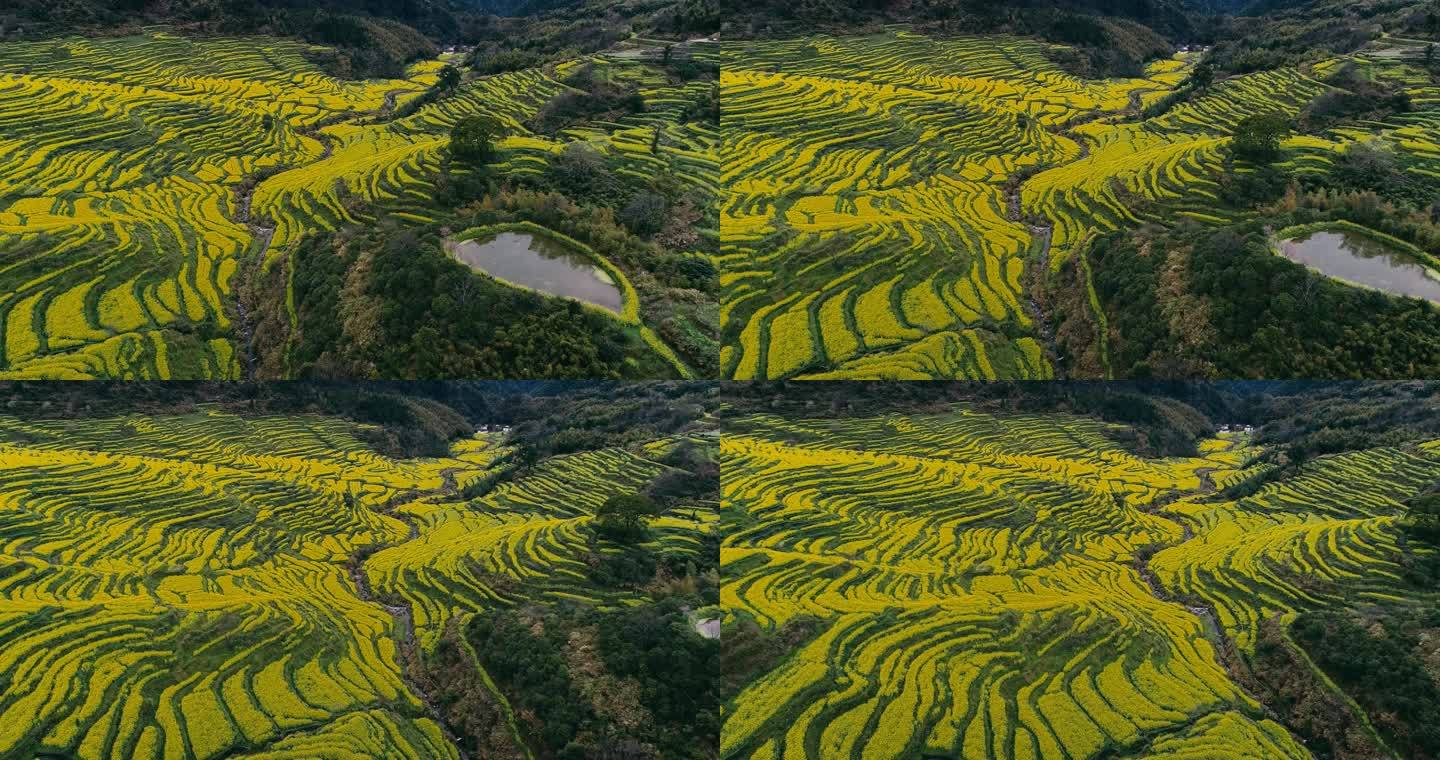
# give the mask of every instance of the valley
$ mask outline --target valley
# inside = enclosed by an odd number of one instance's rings
[[[1382,150],[1399,172],[1432,190],[1440,173],[1440,84],[1424,72],[1415,48],[1398,55],[1389,40],[1310,64],[1216,77],[1200,45],[1151,61],[1135,77],[1077,77],[1056,63],[1057,45],[1030,38],[923,34],[899,24],[868,36],[820,36],[738,42],[728,50],[722,78],[726,194],[722,219],[722,372],[733,379],[1020,379],[1133,377],[1140,371],[1133,359],[1117,367],[1110,355],[1130,341],[1142,317],[1115,323],[1136,306],[1115,291],[1138,284],[1121,276],[1107,291],[1093,248],[1138,229],[1182,230],[1192,237],[1242,226],[1347,217],[1345,210],[1302,216],[1296,205],[1328,209],[1346,204],[1334,193],[1326,201],[1292,197],[1280,211],[1235,201],[1236,178],[1271,171],[1300,187],[1367,150]],[[1293,122],[1350,86],[1335,79],[1342,71],[1350,81],[1382,83],[1405,94],[1408,111],[1377,120],[1288,135],[1272,167],[1233,158],[1233,138],[1262,116]],[[1157,313],[1142,318],[1176,323],[1212,297],[1189,297],[1188,260],[1167,262],[1180,282],[1154,285]],[[1153,367],[1170,357],[1159,356],[1145,369],[1180,376],[1286,376],[1253,366]],[[1432,268],[1436,236],[1403,240]],[[1430,365],[1428,336],[1406,359]],[[1406,305],[1415,320],[1434,325],[1432,312]],[[1405,371],[1376,365],[1365,378]],[[1392,222],[1404,214],[1387,206]]]
[[[44,420],[0,419],[0,544],[0,631],[5,663],[0,681],[0,755],[61,754],[78,758],[371,757],[547,757],[561,733],[527,701],[529,686],[487,667],[504,649],[464,644],[471,619],[567,609],[605,630],[613,615],[685,619],[634,579],[615,580],[597,573],[608,553],[679,570],[713,567],[704,546],[715,525],[713,502],[702,493],[650,521],[641,540],[609,541],[591,523],[608,498],[645,491],[654,479],[679,474],[680,455],[714,445],[702,428],[520,464],[514,446],[499,429],[457,439],[443,457],[395,458],[375,451],[376,426],[320,414],[253,415],[229,403],[202,401],[192,413]],[[610,740],[655,741],[675,720],[669,713],[643,727],[619,725],[599,707],[564,739],[594,749]],[[632,691],[651,676],[622,669],[609,639],[588,647],[584,675]],[[683,624],[674,629],[698,650],[716,647]],[[464,676],[435,681],[444,668],[458,668]]]
[[[1371,446],[1311,459],[1281,477],[1274,458],[1245,432],[1221,432],[1199,440],[1193,456],[1138,456],[1118,442],[1135,438],[1094,417],[1003,410],[986,403],[958,403],[943,411],[831,415],[798,405],[808,394],[797,388],[778,413],[739,417],[723,441],[726,539],[721,549],[728,663],[740,673],[726,698],[721,757],[1328,757],[1348,725],[1352,752],[1386,754],[1373,726],[1342,707],[1324,728],[1308,722],[1335,686],[1301,668],[1305,686],[1281,696],[1276,685],[1299,677],[1274,664],[1277,645],[1303,651],[1284,631],[1310,610],[1343,619],[1433,609],[1434,589],[1413,586],[1411,564],[1435,551],[1408,538],[1402,524],[1407,500],[1434,487],[1440,474],[1438,442]],[[793,643],[773,659],[758,658],[770,640]]]
[[[567,148],[641,182],[663,174],[676,184],[675,195],[710,192],[715,186],[714,134],[684,116],[692,98],[709,86],[702,81],[672,83],[650,59],[595,56],[441,85],[441,74],[463,64],[463,51],[414,62],[399,80],[342,80],[323,72],[313,60],[316,47],[283,38],[193,38],[160,29],[131,37],[0,43],[0,120],[6,125],[0,184],[0,246],[5,348],[0,376],[12,379],[224,379],[289,377],[311,371],[297,355],[310,308],[293,284],[315,277],[297,262],[296,248],[307,236],[362,227],[437,228],[453,220],[457,200],[440,197],[436,186],[479,171],[514,188],[544,173]],[[671,313],[664,277],[657,281],[636,254],[652,244],[609,230],[612,265],[640,283],[641,301],[617,319],[598,321],[623,342],[610,362],[616,375],[683,376],[696,372],[677,354],[656,332],[663,315],[702,333],[705,329]],[[579,91],[569,83],[581,71],[626,83],[646,104],[645,110],[605,123],[587,122],[542,135],[531,120],[554,98]],[[482,169],[452,164],[449,147],[453,127],[467,117],[484,117],[494,130],[494,156]],[[455,342],[474,341],[471,327],[455,329]]]

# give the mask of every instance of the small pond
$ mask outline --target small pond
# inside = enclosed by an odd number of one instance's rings
[[[1334,278],[1369,287],[1391,294],[1422,298],[1440,304],[1440,276],[1411,257],[1367,236],[1347,231],[1319,231],[1297,238],[1280,241],[1280,250],[1287,258]]]
[[[594,265],[591,259],[561,243],[542,236],[519,232],[501,232],[491,238],[448,243],[448,248],[457,259],[474,269],[506,281],[557,296],[568,297],[599,306],[621,314],[623,303],[622,291],[605,271]]]

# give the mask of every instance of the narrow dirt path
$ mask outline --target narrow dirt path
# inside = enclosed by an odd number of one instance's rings
[[[1178,604],[1199,619],[1206,638],[1211,643],[1217,662],[1230,677],[1232,683],[1262,707],[1268,717],[1279,720],[1275,712],[1245,686],[1248,667],[1231,641],[1225,634],[1213,605],[1203,600],[1179,597],[1166,588],[1149,566],[1152,557],[1161,551],[1183,545],[1197,537],[1189,523],[1165,509],[1171,504],[1183,498],[1195,498],[1213,494],[1219,490],[1212,478],[1213,468],[1201,468],[1197,472],[1202,481],[1199,489],[1169,493],[1142,508],[1145,513],[1173,523],[1181,528],[1183,538],[1178,542],[1150,545],[1137,551],[1133,566],[1155,598],[1163,602]]]
[[[365,563],[374,553],[417,539],[420,527],[414,517],[400,510],[402,506],[423,498],[435,496],[455,496],[459,491],[452,468],[441,471],[442,485],[436,489],[408,491],[395,496],[376,510],[407,524],[407,536],[401,541],[367,545],[354,552],[347,563],[350,577],[356,588],[357,595],[362,601],[382,607],[393,619],[401,637],[399,642],[401,675],[407,686],[424,704],[426,712],[437,724],[463,760],[471,760],[457,738],[450,729],[438,707],[433,703],[432,698],[416,679],[410,669],[423,657],[415,631],[412,607],[407,603],[390,604],[376,595],[365,571]]]
[[[247,227],[252,238],[258,245],[254,254],[241,261],[233,285],[235,317],[232,321],[240,341],[242,380],[253,380],[255,373],[254,321],[244,294],[268,248],[276,231],[274,226],[263,224],[252,213],[253,196],[256,189],[267,175],[253,174],[244,178],[234,191],[235,208],[234,221]]]
[[[1033,288],[1026,295],[1026,300],[1034,324],[1043,341],[1043,345],[1050,359],[1053,372],[1058,369],[1060,354],[1054,330]],[[1033,239],[1039,242],[1039,251],[1035,258],[1036,264],[1041,275],[1049,271],[1053,231],[1053,225],[1027,225]]]
[[[359,115],[348,113],[340,116],[324,120],[308,128],[297,130],[297,134],[307,136],[320,142],[322,146],[322,155],[314,162],[323,161],[331,157],[333,153],[335,138],[322,130],[326,127],[344,122]],[[300,167],[292,166],[286,166],[286,171]]]
[[[1143,100],[1144,96],[1150,93],[1167,91],[1165,87],[1150,87],[1146,88],[1138,88],[1130,91],[1127,96],[1128,102],[1127,109],[1115,120],[1119,122],[1143,118],[1144,107]],[[1169,90],[1171,92],[1178,92],[1180,88],[1176,87]]]
[[[384,106],[379,115],[380,120],[393,115],[396,109],[397,100],[400,95],[415,91],[410,88],[397,88],[386,91],[384,98]]]
[[[336,114],[309,127],[295,130],[295,134],[309,137],[321,143],[322,152],[319,158],[300,164],[281,164],[245,176],[233,189],[235,208],[232,220],[246,227],[254,242],[254,253],[240,262],[231,287],[234,295],[235,317],[232,321],[239,338],[239,352],[242,356],[241,367],[243,380],[253,380],[255,375],[254,316],[246,299],[249,288],[265,259],[276,232],[273,221],[256,215],[253,211],[254,194],[261,184],[277,175],[330,158],[333,154],[336,139],[322,131],[324,127],[353,119],[357,114],[346,112]]]
[[[1196,470],[1201,480],[1201,488],[1191,491],[1178,491],[1167,494],[1140,509],[1145,513],[1172,523],[1181,529],[1182,537],[1180,541],[1168,544],[1157,544],[1145,547],[1137,555],[1134,565],[1138,573],[1151,589],[1153,595],[1163,601],[1182,604],[1188,611],[1201,618],[1218,655],[1223,648],[1224,642],[1213,607],[1199,602],[1187,603],[1182,601],[1164,587],[1149,566],[1150,557],[1161,551],[1179,546],[1194,539],[1195,533],[1189,523],[1166,510],[1169,505],[1183,498],[1194,498],[1213,494],[1217,489],[1211,476],[1212,468]]]
[[[407,491],[396,496],[376,510],[406,523],[409,528],[407,536],[403,541],[365,546],[353,553],[347,562],[349,575],[357,590],[358,597],[364,601],[382,607],[396,620],[397,628],[401,632],[402,676],[408,688],[421,699],[427,713],[437,724],[445,736],[463,760],[470,760],[436,708],[404,669],[404,663],[416,661],[410,658],[418,656],[411,608],[407,605],[391,605],[379,600],[375,595],[363,568],[366,560],[380,550],[412,540],[418,536],[418,525],[413,518],[397,511],[399,507],[424,497],[451,495],[459,492],[452,469],[441,472],[443,483],[439,489]],[[310,724],[280,732],[265,740],[264,747],[270,748],[287,739],[323,732],[336,718],[373,709],[375,705],[361,705],[333,716],[331,723]],[[218,760],[251,753],[254,749],[244,746],[236,746],[218,756]]]
[[[1079,154],[1073,161],[1040,166],[1033,172],[1020,177],[1007,185],[1006,200],[1006,216],[1009,221],[1024,224],[1032,238],[1038,245],[1039,250],[1030,258],[1029,263],[1038,268],[1038,275],[1041,279],[1049,272],[1055,222],[1040,215],[1025,215],[1022,197],[1024,185],[1032,178],[1046,171],[1085,159],[1090,155],[1090,147],[1088,142],[1070,131],[1086,120],[1083,118],[1060,126],[1043,126],[1044,130],[1054,136],[1069,139],[1078,146]],[[1039,335],[1056,378],[1060,377],[1059,359],[1060,355],[1053,328],[1033,286],[1025,293],[1027,309]]]

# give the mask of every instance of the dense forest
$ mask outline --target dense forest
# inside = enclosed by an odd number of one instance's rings
[[[287,354],[301,377],[507,377],[601,378],[613,376],[628,343],[639,342],[613,321],[581,308],[577,302],[548,299],[483,280],[442,252],[438,238],[392,227],[321,234],[302,241],[295,254],[295,295],[299,317],[297,346]],[[266,317],[256,332],[262,352],[273,342],[277,347],[269,360],[278,363],[288,356],[279,352],[291,339],[284,316],[285,281],[277,275],[261,302]]]
[[[1216,9],[1227,13],[1209,17],[1210,33],[1205,41],[1215,43],[1209,60],[1221,71],[1241,73],[1317,61],[1330,54],[1349,53],[1382,36],[1433,38],[1440,33],[1440,5],[1433,1],[1353,0],[1259,0]]]
[[[562,2],[476,2],[469,0],[320,0],[316,2],[293,0],[108,0],[14,0],[0,7],[0,39],[47,37],[75,33],[114,35],[131,33],[147,25],[162,24],[201,34],[294,36],[335,49],[321,60],[335,74],[354,77],[398,77],[405,63],[434,54],[438,45],[472,45],[532,66],[543,59],[594,52],[637,31],[650,36],[682,38],[696,34],[709,34],[717,28],[719,11],[712,0],[685,0],[681,2],[615,2],[611,0],[566,0]]]
[[[670,39],[687,39],[716,33],[736,9],[721,9],[721,0],[686,0],[658,2],[615,2],[611,0],[563,0],[556,2],[528,2],[517,5],[511,13],[485,16],[466,30],[465,43],[474,46],[468,61],[477,72],[491,73],[528,67],[603,49],[636,33],[646,36]]]
[[[462,636],[520,716],[529,743],[541,756],[571,760],[602,757],[714,758],[719,726],[715,681],[720,671],[720,642],[692,634],[685,600],[719,602],[716,564],[690,566],[658,570],[664,576],[700,580],[696,588],[665,596],[656,603],[606,612],[578,605],[531,606],[496,610],[477,615],[456,636]],[[483,722],[474,711],[465,713],[472,729],[466,733],[471,751],[485,757],[483,738],[494,729],[495,721]],[[666,560],[631,547],[626,557],[646,563],[647,581]],[[454,681],[446,688],[463,705],[467,689],[479,690],[477,682]],[[436,659],[443,663],[459,642],[443,639]],[[706,555],[718,558],[718,546]]]
[[[1440,615],[1435,611],[1308,612],[1298,616],[1291,627],[1291,634],[1313,661],[1370,715],[1386,744],[1408,758],[1431,758],[1440,756],[1440,685],[1433,674],[1433,640],[1440,631]],[[1315,748],[1342,754],[1345,748],[1326,742]]]
[[[1144,229],[1099,242],[1090,252],[1096,270],[1095,287],[1108,314],[1112,366],[1119,377],[1358,377],[1370,374],[1392,377],[1434,376],[1440,369],[1440,326],[1434,305],[1415,299],[1395,299],[1373,291],[1344,286],[1273,254],[1270,241],[1258,223],[1220,230],[1183,225],[1173,230]]]
[[[472,434],[478,425],[512,426],[512,443],[519,449],[532,451],[519,459],[533,461],[552,455],[623,445],[685,430],[718,410],[719,390],[711,384],[687,383],[624,384],[600,382],[526,381],[449,382],[431,381],[315,382],[298,383],[201,382],[56,384],[43,382],[0,382],[0,405],[7,413],[34,419],[66,419],[124,414],[189,414],[206,404],[240,415],[315,413],[342,417],[378,428],[368,441],[384,453],[396,456],[439,456],[454,439]]]
[[[1178,0],[1127,0],[1123,2],[1104,2],[1096,0],[1027,0],[1023,2],[998,4],[984,0],[925,0],[902,4],[864,0],[808,0],[798,3],[770,0],[737,6],[722,15],[721,27],[727,36],[744,38],[794,35],[818,29],[835,32],[877,30],[885,23],[913,23],[921,30],[939,35],[970,34],[1009,34],[1032,35],[1071,47],[1068,52],[1055,51],[1062,65],[1086,77],[1138,75],[1144,61],[1169,54],[1174,48],[1173,40],[1192,42],[1208,36],[1205,22]]]
[[[231,2],[200,0],[161,3],[144,0],[69,0],[59,3],[30,0],[17,0],[0,9],[0,39],[49,37],[75,33],[113,35],[132,33],[147,25],[165,24],[202,34],[260,34],[297,37],[334,48],[318,62],[337,75],[353,77],[398,77],[408,62],[436,54],[436,39],[453,39],[466,33],[463,29],[476,22],[444,0],[413,0],[401,3],[369,2],[365,0],[330,0],[314,3],[288,2],[284,0],[238,0]]]

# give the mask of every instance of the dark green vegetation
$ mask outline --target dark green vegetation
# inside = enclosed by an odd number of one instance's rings
[[[1358,66],[1346,65],[1326,80],[1334,89],[1316,98],[1300,115],[1298,128],[1305,133],[1318,133],[1348,121],[1384,121],[1409,112],[1414,108],[1411,97],[1403,88],[1368,76]]]
[[[1440,544],[1440,493],[1430,492],[1416,497],[1408,504],[1409,510],[1409,516],[1407,528],[1416,538],[1433,543]]]
[[[713,0],[686,0],[676,3],[640,3],[609,0],[515,3],[462,0],[315,0],[175,0],[163,3],[147,0],[13,0],[0,7],[0,39],[80,33],[130,33],[147,25],[166,24],[199,34],[293,36],[336,49],[321,60],[336,75],[355,77],[399,77],[406,62],[435,55],[437,42],[477,45],[476,69],[489,73],[525,68],[565,57],[595,52],[628,37],[631,30],[650,36],[681,38],[714,32],[718,19]]]
[[[1291,626],[1290,635],[1316,665],[1363,709],[1387,746],[1403,757],[1421,760],[1440,757],[1440,665],[1436,638],[1440,638],[1440,609],[1424,611],[1377,611],[1370,613],[1317,611],[1299,614]],[[1321,752],[1332,747],[1323,745],[1315,748]]]
[[[1280,463],[1300,463],[1319,456],[1379,446],[1401,445],[1440,436],[1440,383],[1419,381],[1402,383],[1324,383],[1302,382],[1268,383],[1227,383],[1222,386],[1245,392],[1223,412],[1227,417],[1256,425],[1255,440],[1270,452],[1269,457]]]
[[[1425,377],[1440,374],[1440,321],[1433,306],[1421,300],[1390,298],[1378,292],[1344,285],[1273,254],[1271,242],[1259,223],[1217,230],[1197,225],[1182,225],[1172,230],[1146,229],[1100,241],[1089,252],[1095,268],[1095,289],[1105,307],[1111,335],[1110,358],[1117,377]]]
[[[1283,114],[1270,114],[1247,117],[1237,124],[1232,142],[1232,151],[1236,157],[1250,160],[1259,163],[1269,163],[1279,157],[1281,141],[1289,132],[1288,121]]]
[[[286,271],[273,270],[259,292],[256,346],[265,372],[302,377],[544,378],[638,378],[667,376],[674,371],[645,346],[637,330],[568,299],[549,298],[480,277],[445,252],[437,225],[418,230],[393,225],[376,228],[351,228],[309,236],[294,254],[293,293],[298,320],[293,332],[286,318]],[[663,249],[631,234],[604,206],[580,206],[559,193],[501,189],[477,204],[456,210],[449,226],[459,229],[524,220],[538,223],[587,243],[608,260],[656,274],[652,288],[695,294],[691,300],[666,301],[674,316],[661,326],[673,325],[674,346],[696,367],[714,367],[713,342],[703,334],[706,304],[698,294],[711,291],[714,271],[706,259]]]
[[[740,4],[731,2],[734,10],[723,15],[722,26],[726,34],[743,37],[812,33],[817,27],[829,32],[871,30],[885,23],[914,23],[922,30],[944,34],[1007,34],[1032,35],[1073,47],[1060,55],[1060,62],[1073,72],[1088,76],[1139,76],[1143,62],[1174,51],[1168,38],[1191,42],[1203,34],[1198,21],[1180,0],[1034,0],[1001,4],[983,0],[924,0],[901,4],[876,2],[872,0],[813,0],[798,3],[779,0]]]
[[[657,433],[665,434],[679,431],[717,411],[722,391],[715,385],[703,383],[658,383],[636,384],[586,383],[544,383],[538,387],[564,389],[568,401],[563,404],[554,404],[542,393],[514,397],[499,421],[514,425],[510,439],[518,448],[531,450],[530,460],[608,447],[634,445]],[[682,463],[698,470],[688,447],[682,446],[662,461]]]
[[[767,630],[756,623],[753,616],[740,611],[732,614],[722,637],[722,654],[724,666],[720,680],[720,697],[722,701],[731,699],[757,676],[770,670],[824,629],[824,621],[811,616],[799,616],[772,630]]]
[[[1240,7],[1218,8],[1235,14],[1209,18],[1210,38],[1215,44],[1210,56],[1219,70],[1231,73],[1244,73],[1316,61],[1335,53],[1350,53],[1377,39],[1384,37],[1434,39],[1440,34],[1440,5],[1433,0],[1408,1],[1382,0],[1262,0],[1235,4]]]
[[[451,159],[473,166],[483,165],[494,158],[494,140],[499,136],[500,130],[491,120],[478,116],[464,118],[452,128],[449,146]],[[442,71],[455,72],[454,68],[448,67]]]
[[[506,440],[513,448],[509,467],[493,478],[477,483],[466,496],[474,498],[519,475],[525,474],[546,458],[607,448],[636,446],[658,435],[673,434],[699,426],[717,412],[722,393],[713,383],[572,383],[553,381],[541,383],[400,383],[400,387],[434,389],[448,406],[464,409],[469,419],[482,423],[512,426]],[[719,470],[713,455],[690,442],[682,442],[656,460],[674,469],[661,474],[635,495],[649,500],[652,517],[712,496],[718,490]],[[493,400],[503,390],[503,404]]]
[[[735,8],[723,19],[728,33],[768,35],[812,28],[847,29],[899,22],[914,22],[938,31],[954,33],[1006,33],[1029,34],[1079,47],[1078,59],[1101,63],[1096,69],[1115,73],[1166,50],[1167,43],[1213,45],[1209,60],[1222,73],[1246,73],[1319,60],[1329,53],[1350,53],[1385,34],[1401,37],[1433,38],[1440,33],[1440,7],[1432,0],[1276,0],[1272,1],[1144,0],[1030,0],[1001,4],[979,0],[922,0],[901,5],[863,0],[813,0],[801,3],[770,1]]]
[[[299,377],[422,377],[493,378],[516,377],[584,378],[618,377],[627,344],[640,342],[613,320],[582,308],[578,302],[547,298],[482,279],[443,252],[439,237],[394,228],[319,234],[302,241],[295,254],[294,292],[298,318],[298,338],[284,358]],[[257,345],[263,353],[272,339],[281,345],[285,335],[283,278],[277,273],[271,301],[261,302],[276,310],[257,327]],[[629,374],[665,374],[664,366],[651,366]]]
[[[731,0],[616,1],[612,0],[535,0],[515,4],[510,10],[486,16],[467,29],[466,42],[475,46],[468,58],[469,65],[478,73],[491,74],[527,68],[602,50],[630,37],[632,31],[649,38],[686,39],[715,33],[725,20],[749,12],[749,8],[721,8]]]
[[[333,74],[349,77],[400,77],[407,62],[435,55],[437,48],[429,35],[450,40],[462,34],[468,18],[447,0],[413,0],[403,3],[388,3],[371,0],[328,0],[300,3],[283,0],[182,0],[162,4],[136,0],[68,0],[58,3],[41,0],[13,0],[0,9],[0,37],[34,37],[81,33],[123,34],[137,31],[145,25],[168,24],[201,34],[294,36],[335,49],[319,60]]]
[[[1254,440],[1264,449],[1257,461],[1268,465],[1247,478],[1230,484],[1220,492],[1229,499],[1248,496],[1274,481],[1297,474],[1306,463],[1323,456],[1352,452],[1374,447],[1411,445],[1419,441],[1440,437],[1440,386],[1433,382],[1385,383],[1318,383],[1307,381],[1260,383],[1225,383],[1220,386],[1237,393],[1211,399],[1209,414],[1254,425]],[[1419,496],[1407,503],[1408,523],[1425,526],[1426,504],[1434,503]],[[1410,571],[1439,579],[1440,575],[1426,568],[1433,567],[1436,559],[1411,556]],[[1412,526],[1406,531],[1424,542],[1436,542]],[[1193,383],[1165,384],[1170,389],[1196,387]]]
[[[0,383],[0,402],[10,413],[30,419],[64,419],[117,416],[125,414],[184,415],[197,413],[200,404],[214,405],[230,413],[247,415],[317,414],[340,417],[379,428],[363,434],[367,443],[386,455],[400,457],[443,456],[452,440],[473,432],[472,418],[486,418],[501,397],[540,391],[543,383],[475,384],[462,388],[442,384],[366,383],[265,383],[187,382],[142,383],[108,382],[65,384],[35,381]]]
[[[1323,758],[1377,758],[1387,756],[1381,740],[1370,727],[1363,713],[1352,708],[1344,692],[1332,687],[1299,642],[1293,640],[1287,626],[1277,617],[1261,623],[1254,652],[1245,664],[1241,679],[1277,716],[1317,756]],[[1311,620],[1333,614],[1310,612],[1301,616]]]
[[[695,635],[687,611],[674,596],[650,606],[605,612],[565,605],[547,609],[521,607],[475,615],[463,633],[520,717],[521,729],[539,756],[579,760],[583,758],[715,758],[719,727],[716,679],[720,672],[720,642]]]
[[[631,542],[644,536],[649,518],[656,514],[656,504],[644,494],[613,495],[596,510],[596,517],[593,527],[602,536],[624,543]]]

